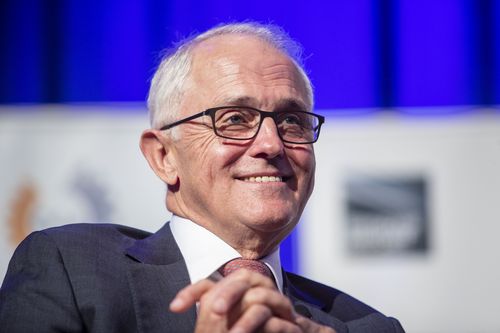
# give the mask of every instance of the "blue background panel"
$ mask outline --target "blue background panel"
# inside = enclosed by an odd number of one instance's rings
[[[147,95],[148,83],[162,50],[194,32],[199,32],[222,22],[249,20],[277,23],[303,44],[306,67],[316,89],[316,107],[322,109],[333,109],[332,113],[347,114],[345,108],[396,108],[402,106],[477,105],[498,105],[500,100],[500,45],[500,0],[475,1],[471,0],[415,1],[406,0],[314,1],[271,1],[238,2],[226,0],[212,1],[192,0],[110,1],[36,1],[2,1],[0,5],[0,70],[0,103],[110,101],[143,101]]]
[[[492,37],[493,57],[494,61],[493,66],[493,70],[494,76],[492,81],[494,92],[493,103],[500,106],[500,1],[494,1],[494,6],[492,12],[493,14],[491,19],[492,23]]]
[[[468,82],[464,22],[465,18],[463,6],[457,5],[458,1],[448,0],[439,1],[427,0],[416,1],[402,0],[395,12],[397,17],[394,32],[396,45],[395,50],[395,105],[402,106],[443,105],[463,105],[472,103],[467,87]]]

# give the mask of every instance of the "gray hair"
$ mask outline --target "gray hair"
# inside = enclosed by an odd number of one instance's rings
[[[226,24],[215,27],[205,32],[182,41],[164,55],[152,79],[148,99],[148,105],[151,127],[157,129],[167,124],[175,121],[180,111],[180,107],[185,89],[186,83],[191,67],[193,50],[199,43],[216,36],[231,34],[244,34],[256,37],[268,43],[288,56],[295,65],[306,86],[307,101],[312,111],[314,101],[312,85],[303,67],[301,46],[296,42],[282,29],[275,25],[266,25],[254,22]]]

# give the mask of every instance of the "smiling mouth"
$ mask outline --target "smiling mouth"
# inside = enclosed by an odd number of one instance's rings
[[[246,177],[240,179],[243,181],[248,182],[262,183],[275,182],[282,182],[286,181],[287,178],[286,177],[276,176],[255,176],[250,177]]]

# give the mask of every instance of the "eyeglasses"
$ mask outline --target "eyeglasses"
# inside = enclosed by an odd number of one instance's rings
[[[224,106],[209,109],[164,126],[159,130],[166,130],[191,120],[207,115],[211,117],[214,132],[217,136],[229,139],[240,140],[248,140],[254,138],[258,133],[264,119],[268,117],[273,119],[277,127],[279,136],[283,142],[298,144],[308,144],[316,142],[319,136],[321,126],[324,122],[324,117],[320,115],[303,111],[280,111],[272,112],[262,111],[254,108],[241,106]]]

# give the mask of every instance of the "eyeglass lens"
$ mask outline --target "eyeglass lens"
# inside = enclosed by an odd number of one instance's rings
[[[214,115],[214,123],[217,134],[228,138],[241,139],[248,139],[254,137],[258,131],[261,120],[261,113],[257,110],[241,108],[223,108],[216,111]],[[277,112],[273,115],[279,132],[282,138],[287,141],[299,143],[304,142],[311,142],[317,139],[319,120],[315,115],[297,111],[291,111],[289,112]]]

